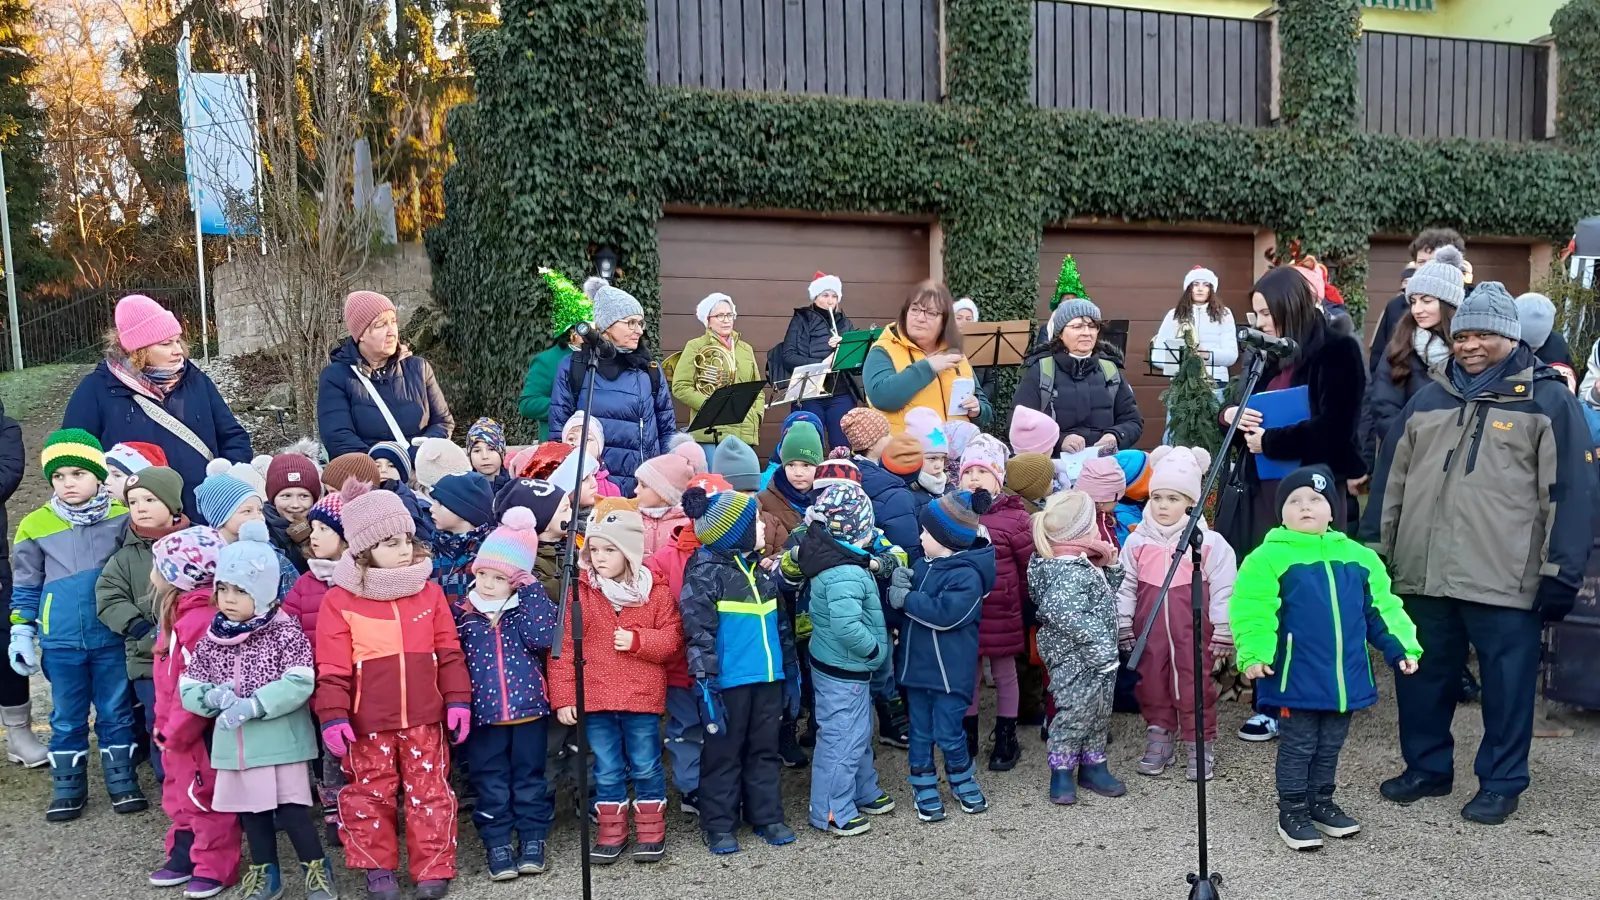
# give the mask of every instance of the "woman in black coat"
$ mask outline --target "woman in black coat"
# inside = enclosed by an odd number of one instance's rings
[[[1104,454],[1132,447],[1141,438],[1144,421],[1118,359],[1108,356],[1099,341],[1102,320],[1099,308],[1085,297],[1063,300],[1049,319],[1047,344],[1029,356],[1014,398],[1016,405],[1031,408],[1051,416],[1059,425],[1062,436],[1058,449],[1076,453],[1090,446],[1099,446]]]
[[[843,334],[854,329],[851,320],[838,309],[842,302],[842,281],[836,276],[818,272],[808,288],[811,305],[795,309],[781,348],[782,366],[790,373],[799,366],[820,363],[832,356]],[[799,408],[817,416],[824,424],[829,448],[849,445],[840,425],[843,415],[859,404],[853,377],[841,374],[830,379],[833,392],[831,396],[802,402]]]
[[[28,677],[15,672],[9,664],[0,664],[0,723],[8,732],[7,757],[30,768],[44,765],[48,760],[45,748],[31,732],[31,704]],[[0,404],[0,545],[6,552],[0,554],[0,602],[9,608],[13,583],[9,552],[11,533],[6,506],[20,484],[25,470],[25,452],[20,425],[4,413],[4,407]]]

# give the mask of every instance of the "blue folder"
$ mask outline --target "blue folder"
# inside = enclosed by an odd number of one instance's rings
[[[1297,424],[1310,418],[1308,388],[1304,385],[1286,389],[1253,394],[1246,407],[1261,412],[1263,418],[1262,427],[1269,429]],[[1281,479],[1300,467],[1301,460],[1277,460],[1258,453],[1256,460],[1258,478],[1263,481]]]

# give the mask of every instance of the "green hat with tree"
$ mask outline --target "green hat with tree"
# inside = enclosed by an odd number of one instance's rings
[[[540,267],[539,271],[553,295],[552,320],[554,327],[553,334],[559,336],[581,322],[590,321],[594,312],[590,299],[561,273],[548,267]]]
[[[1053,311],[1065,296],[1080,297],[1085,297],[1087,293],[1081,281],[1075,260],[1071,254],[1067,254],[1064,258],[1059,272],[1054,294],[1050,302],[1050,307]]]

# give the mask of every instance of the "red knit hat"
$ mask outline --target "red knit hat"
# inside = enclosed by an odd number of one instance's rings
[[[322,491],[320,475],[315,464],[303,454],[295,453],[284,453],[273,457],[266,474],[266,492],[269,502],[274,501],[280,491],[291,488],[302,488],[310,492],[313,502],[320,498]]]

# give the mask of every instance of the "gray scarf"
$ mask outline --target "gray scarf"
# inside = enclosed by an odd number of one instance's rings
[[[53,494],[50,499],[50,504],[55,513],[74,527],[92,526],[106,518],[110,510],[111,498],[106,488],[102,485],[96,495],[90,500],[78,506],[70,506]]]

